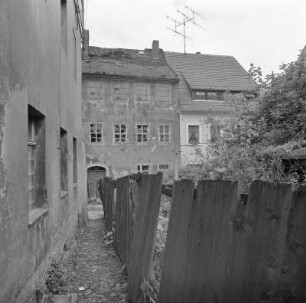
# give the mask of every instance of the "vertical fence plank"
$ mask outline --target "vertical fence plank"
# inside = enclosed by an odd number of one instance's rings
[[[113,215],[113,209],[114,189],[114,184],[112,180],[111,179],[107,177],[103,179],[104,197],[105,202],[103,203],[104,209],[105,207],[104,212],[105,228],[106,232],[112,231]]]
[[[195,201],[191,196],[192,189],[190,183],[186,187],[185,197],[182,192],[183,185],[175,186],[171,212],[166,247],[164,263],[163,275],[160,292],[160,302],[223,302],[223,290],[224,290],[229,259],[229,253],[232,246],[232,237],[230,217],[232,216],[233,206],[237,199],[237,183],[228,181],[201,181],[199,182]],[[177,270],[174,263],[169,268],[168,263],[174,255],[179,262]],[[173,283],[168,283],[168,277],[175,276],[175,280],[172,278]],[[181,231],[183,235],[177,235]],[[175,248],[171,246],[175,243]],[[184,226],[182,231],[182,222]]]
[[[285,258],[282,270],[283,276],[282,274],[281,288],[285,296],[292,299],[292,302],[306,302],[306,225],[306,186],[304,188],[296,192],[294,192],[291,211],[288,222],[288,230],[286,242],[286,258]]]
[[[232,248],[232,241],[231,220],[233,206],[237,200],[237,194],[238,186],[237,182],[225,181],[207,181],[198,182],[196,201],[196,206],[191,224],[191,232],[188,241],[189,252],[188,252],[185,275],[185,286],[181,298],[181,302],[225,302],[223,296],[228,270],[229,254]]]
[[[288,185],[276,184],[258,181],[252,183],[250,192],[247,215],[252,229],[252,235],[249,239],[248,248],[248,258],[246,259],[244,280],[245,286],[243,297],[245,302],[258,302],[261,300],[272,300],[277,295],[276,291],[279,286],[286,234],[287,230],[287,223],[291,200],[291,187]]]
[[[157,175],[144,175],[141,182],[141,187],[140,189],[138,206],[136,212],[136,219],[134,224],[133,235],[130,254],[130,261],[128,265],[128,288],[129,302],[135,303],[138,302],[142,302],[141,285],[143,281],[148,279],[149,272],[151,263],[155,236],[157,225],[161,194],[162,180],[162,174],[158,173]]]
[[[128,246],[129,238],[128,238],[130,226],[129,225],[129,219],[128,219],[130,211],[129,190],[129,176],[127,176],[117,180],[116,185],[117,183],[117,190],[116,213],[116,221],[115,225],[116,235],[116,243],[115,247],[118,254],[121,260],[126,264],[128,257]]]
[[[168,228],[164,257],[163,267],[160,286],[159,302],[180,302],[181,293],[180,293],[184,286],[184,271],[186,263],[188,246],[187,246],[192,209],[194,208],[194,183],[190,180],[175,181],[174,188],[171,209]]]

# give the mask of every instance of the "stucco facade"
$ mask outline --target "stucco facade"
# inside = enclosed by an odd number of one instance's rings
[[[168,171],[173,170],[179,145],[179,129],[178,96],[177,88],[178,78],[169,68],[164,60],[162,50],[156,49],[157,56],[154,60],[154,47],[143,51],[119,49],[102,49],[89,47],[89,58],[83,62],[83,127],[86,140],[87,165],[100,165],[106,168],[106,174],[114,178],[137,172],[149,172],[164,171],[166,175]],[[101,135],[96,133],[101,131]]]
[[[78,223],[86,219],[86,178],[85,149],[81,121],[81,34],[83,18],[83,1],[31,1],[3,0],[0,6],[0,302],[29,302],[29,298],[39,283],[43,283],[45,273],[51,259],[59,255],[65,246],[73,236]]]

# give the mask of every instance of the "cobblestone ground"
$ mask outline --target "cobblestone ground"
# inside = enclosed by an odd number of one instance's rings
[[[113,302],[120,303],[127,302],[127,279],[124,273],[124,269],[115,252],[112,245],[108,239],[104,239],[104,235],[102,213],[102,209],[101,205],[93,205],[89,207],[89,219],[88,226],[83,230],[79,232],[76,238],[76,242],[70,250],[68,257],[64,265],[66,269],[67,275],[66,279],[67,283],[67,289],[69,293],[77,293],[77,303],[84,303]]]

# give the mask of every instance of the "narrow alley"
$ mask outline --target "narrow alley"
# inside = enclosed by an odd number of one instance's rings
[[[126,276],[124,272],[124,268],[120,262],[113,248],[111,240],[105,238],[101,204],[92,203],[88,207],[88,215],[89,219],[88,224],[84,229],[79,231],[76,236],[76,240],[74,244],[69,250],[68,258],[63,263],[66,273],[66,288],[69,294],[77,294],[77,302],[80,303],[84,302],[88,303],[117,302],[126,302],[127,284]]]

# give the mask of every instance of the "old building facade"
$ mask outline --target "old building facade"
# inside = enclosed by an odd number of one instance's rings
[[[1,1],[0,10],[0,302],[28,302],[38,283],[43,283],[46,271],[52,259],[58,257],[73,236],[77,225],[86,219],[86,180],[85,149],[81,121],[81,47],[83,16],[83,0],[69,1],[65,0],[53,1]]]
[[[210,148],[222,135],[222,126],[230,115],[232,115],[232,109],[225,100],[225,93],[233,94],[247,92],[255,89],[256,84],[234,57],[230,56],[195,54],[189,54],[170,52],[165,52],[165,56],[169,66],[179,75],[180,132],[180,140],[181,166],[183,167],[189,164],[196,164],[200,163],[209,157],[213,156],[210,152]]]
[[[165,62],[164,53],[159,47],[158,41],[153,41],[152,49],[139,50],[127,49],[108,49],[89,46],[87,59],[83,60],[83,126],[87,149],[87,163],[89,170],[89,186],[95,186],[96,179],[100,177],[98,172],[101,167],[101,174],[109,175],[115,178],[131,173],[164,171],[173,170],[176,163],[176,156],[179,145],[179,123],[177,89],[178,78]]]

